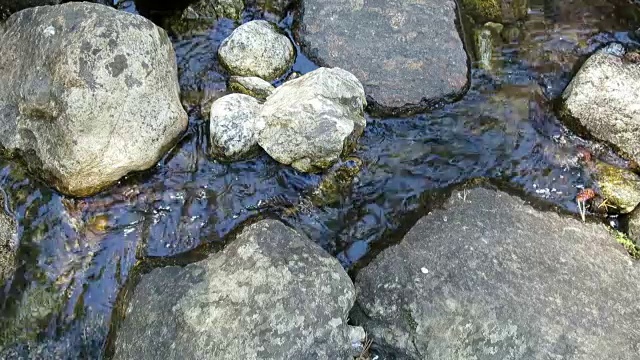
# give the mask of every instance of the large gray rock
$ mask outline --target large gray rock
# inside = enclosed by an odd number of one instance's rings
[[[319,68],[299,78],[289,81],[275,90],[267,99],[261,112],[264,122],[264,128],[259,135],[258,143],[270,156],[281,163],[291,165],[299,171],[313,172],[328,168],[342,156],[352,151],[366,124],[364,117],[364,108],[366,104],[365,94],[362,85],[350,72],[337,68]]]
[[[154,270],[141,279],[126,312],[126,317],[117,333],[114,359],[352,359],[352,333],[363,333],[346,324],[348,313],[355,299],[353,284],[338,262],[309,240],[277,221],[265,220],[249,226],[223,251],[204,260],[184,267],[167,267]]]
[[[151,168],[175,142],[187,126],[187,116],[180,103],[175,58],[172,46],[165,32],[146,19],[101,5],[86,3],[70,3],[62,5],[28,9],[12,15],[6,23],[7,29],[0,38],[0,142],[4,148],[23,154],[31,169],[60,191],[69,195],[84,196],[100,190],[129,173]]]
[[[255,20],[244,24],[233,31],[231,35],[222,42],[218,50],[219,61],[234,75],[247,76],[256,76],[269,81],[274,80],[284,74],[294,61],[295,50],[290,40],[284,35],[280,33],[275,25],[263,20]]]
[[[356,0],[352,1],[336,0],[303,0],[304,15],[297,32],[305,54],[316,60],[322,66],[342,68],[354,74],[363,84],[373,111],[395,115],[420,111],[443,102],[455,100],[465,92],[468,85],[468,73],[467,56],[456,26],[457,9],[455,1],[451,0]]]
[[[618,44],[613,44],[598,51],[587,60],[575,76],[562,95],[563,105],[563,114],[574,128],[578,130],[585,130],[598,139],[611,143],[636,162],[640,162],[640,107],[637,102],[640,97],[640,63],[627,60],[623,47]]]
[[[258,133],[260,129],[261,118],[259,116],[261,106],[257,100],[249,95],[239,94],[229,94],[215,101],[211,107],[210,118],[210,138],[211,154],[216,157],[222,160],[238,160],[253,155],[258,149]]]
[[[366,315],[362,321],[367,331],[377,342],[396,351],[399,358],[420,359],[636,359],[640,357],[640,327],[636,318],[640,308],[640,284],[635,280],[640,274],[638,266],[603,224],[584,224],[575,219],[535,210],[516,197],[482,188],[454,193],[443,209],[437,210],[421,219],[399,244],[384,251],[357,276],[358,303]]]
[[[7,280],[8,280],[12,277],[16,267],[15,260],[15,256],[18,244],[17,237],[17,224],[15,218],[8,214],[4,210],[0,210],[0,291],[2,290]],[[0,191],[0,204],[3,209],[5,200]]]

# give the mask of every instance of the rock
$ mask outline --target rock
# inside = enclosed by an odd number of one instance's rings
[[[338,160],[342,155],[346,155],[352,151],[366,124],[364,117],[364,108],[366,104],[364,89],[355,76],[342,69],[320,68],[279,86],[267,99],[261,112],[264,122],[264,129],[259,133],[258,143],[271,157],[283,164],[292,165],[295,169],[305,172],[314,172],[328,168]]]
[[[60,6],[27,9],[13,15],[7,21],[7,29],[0,38],[0,110],[0,143],[4,148],[22,155],[32,171],[61,192],[75,196],[86,196],[105,188],[130,172],[144,170],[153,166],[176,141],[187,126],[187,116],[180,103],[174,51],[166,33],[144,18],[101,5],[86,3],[68,3]]]
[[[326,173],[312,193],[310,199],[312,204],[318,207],[334,204],[340,200],[344,194],[352,184],[362,168],[363,164],[361,159],[354,157],[350,157],[336,164]]]
[[[500,0],[501,6],[502,22],[507,23],[512,23],[526,18],[528,14],[529,0]]]
[[[528,0],[461,0],[463,11],[474,23],[481,24],[488,22],[512,23],[526,18],[528,11]]]
[[[562,114],[573,128],[590,134],[615,146],[634,161],[640,162],[640,108],[637,103],[640,96],[640,63],[626,61],[624,57],[624,50],[620,44],[613,44],[598,51],[587,60],[572,80],[562,95],[563,105]]]
[[[500,0],[461,0],[461,4],[464,14],[471,18],[473,22],[481,24],[488,22],[502,22],[502,8]]]
[[[596,162],[593,169],[593,177],[599,190],[600,195],[607,200],[607,203],[616,207],[622,213],[630,213],[640,202],[640,177],[631,171],[607,164],[603,162]]]
[[[635,317],[639,310],[640,285],[634,279],[640,275],[640,269],[603,224],[584,224],[576,219],[535,210],[518,198],[501,192],[479,188],[453,194],[444,207],[420,219],[399,244],[385,250],[357,275],[357,303],[363,312],[352,316],[356,323],[361,322],[369,335],[380,345],[397,353],[395,358],[413,359],[600,359],[604,353],[610,359],[637,359],[640,354],[638,338],[640,331]]]
[[[275,14],[281,17],[285,15],[286,10],[290,9],[294,4],[295,0],[257,0],[256,3],[263,9],[270,12]]]
[[[15,218],[8,214],[4,210],[0,210],[0,290],[3,289],[7,281],[12,277],[16,267],[15,258],[18,243],[17,236],[17,224]],[[5,200],[1,192],[0,193],[0,204],[4,204]]]
[[[275,25],[263,20],[255,20],[244,24],[234,30],[230,36],[222,42],[218,50],[219,61],[234,75],[245,76],[256,76],[268,81],[272,81],[284,74],[293,63],[295,56],[295,50],[290,40],[284,35],[280,33]]]
[[[235,20],[240,20],[244,7],[244,0],[199,0],[187,7],[182,13],[182,18],[184,19],[197,20],[227,18]]]
[[[260,100],[265,100],[268,96],[272,94],[275,89],[270,83],[260,78],[256,77],[246,77],[232,76],[229,81],[229,89],[233,92],[244,94],[248,95]]]
[[[258,146],[257,140],[261,122],[259,115],[261,106],[257,100],[250,96],[242,94],[229,94],[215,101],[211,107],[210,118],[210,138],[211,154],[216,157],[222,160],[238,160],[249,157],[257,152]]]
[[[222,252],[212,255],[208,259],[183,267],[168,267],[156,269],[141,279],[127,308],[127,315],[117,333],[114,359],[351,359],[352,327],[347,325],[347,315],[355,299],[353,284],[338,262],[309,240],[277,221],[265,220],[249,226]]]
[[[443,102],[453,101],[461,96],[468,88],[468,75],[467,56],[456,26],[456,1],[422,0],[370,0],[366,1],[320,0],[303,0],[304,14],[297,32],[304,53],[322,66],[342,68],[354,74],[364,85],[371,112],[391,115],[402,115],[422,111]]]

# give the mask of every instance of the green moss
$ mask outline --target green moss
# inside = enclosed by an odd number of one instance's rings
[[[631,256],[638,261],[640,258],[640,247],[633,242],[628,236],[621,232],[617,231],[615,233],[616,240],[619,244],[623,245],[629,254]]]
[[[499,0],[462,0],[462,9],[464,14],[472,18],[476,24],[483,24],[491,21],[502,23],[502,14],[501,5]]]
[[[616,167],[603,162],[597,162],[594,166],[594,171],[593,176],[596,181],[600,194],[612,204],[619,208],[622,213],[627,213],[632,211],[640,202],[640,177],[626,169]]]

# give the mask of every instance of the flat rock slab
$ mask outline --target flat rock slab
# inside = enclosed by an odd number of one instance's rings
[[[213,255],[207,259],[184,267],[166,267],[154,270],[143,277],[137,286],[116,340],[115,359],[195,359],[199,360],[212,359],[352,359],[352,341],[362,342],[364,335],[361,329],[346,325],[348,314],[355,300],[355,289],[348,276],[337,260],[306,238],[278,221],[264,220],[246,227],[239,236],[221,252]]]
[[[342,68],[354,74],[364,84],[371,112],[390,115],[403,115],[424,110],[443,102],[450,102],[461,96],[468,88],[468,59],[456,25],[457,12],[455,2],[451,0],[303,0],[303,18],[295,31],[305,54],[322,66]]]
[[[640,286],[636,280],[640,274],[638,266],[616,241],[608,229],[602,224],[584,224],[575,219],[535,210],[516,197],[500,192],[479,188],[463,193],[454,193],[444,208],[422,218],[409,232],[401,243],[384,251],[356,277],[357,301],[366,316],[361,319],[366,331],[380,344],[398,353],[396,358],[427,359],[640,359],[640,302]]]

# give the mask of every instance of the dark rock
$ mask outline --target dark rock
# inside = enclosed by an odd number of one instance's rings
[[[358,303],[365,315],[361,321],[367,332],[381,345],[398,353],[398,358],[425,359],[635,359],[640,358],[640,327],[638,321],[640,286],[635,280],[640,274],[638,266],[616,241],[615,237],[603,224],[584,224],[575,219],[535,210],[519,198],[501,192],[481,188],[454,193],[443,209],[437,210],[421,219],[399,244],[384,251],[357,276]]]
[[[363,332],[346,324],[348,313],[354,302],[355,292],[349,277],[337,261],[319,247],[280,222],[265,220],[249,226],[225,250],[204,260],[184,267],[167,267],[154,270],[142,278],[128,307],[126,317],[117,334],[115,359],[350,359],[352,355],[352,340],[362,341]]]
[[[11,13],[19,11],[28,8],[39,6],[52,5],[56,5],[61,3],[61,0],[0,0],[0,8],[7,11]]]
[[[443,1],[429,0],[420,1],[402,0],[361,0],[353,1],[331,0],[303,0],[304,14],[296,32],[305,54],[314,59],[322,66],[342,68],[354,74],[363,83],[371,110],[378,113],[399,115],[423,110],[444,102],[454,101],[466,91],[468,84],[468,73],[467,56],[456,26],[457,11],[455,2],[450,0]]]

